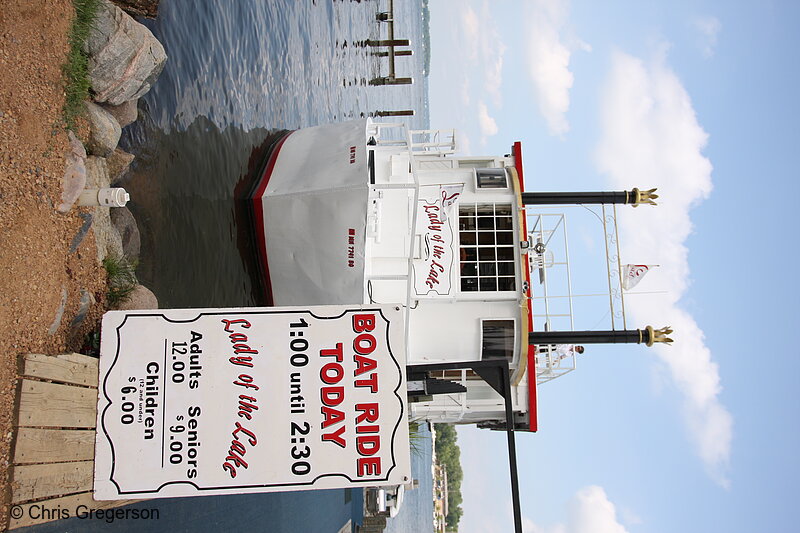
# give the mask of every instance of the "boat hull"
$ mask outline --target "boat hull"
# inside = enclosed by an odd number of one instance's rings
[[[259,252],[268,299],[275,305],[357,304],[362,302],[365,270],[364,250],[369,190],[369,175],[366,150],[367,119],[353,122],[308,128],[291,132],[273,147],[252,195],[252,202]]]

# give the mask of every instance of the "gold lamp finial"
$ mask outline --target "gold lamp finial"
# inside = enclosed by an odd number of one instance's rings
[[[642,204],[657,205],[655,201],[660,195],[654,194],[657,189],[658,188],[654,188],[647,190],[642,191],[635,187],[632,191],[634,195],[633,207],[637,207]]]
[[[646,330],[649,334],[649,341],[647,342],[647,346],[650,347],[657,342],[661,343],[670,344],[673,342],[673,338],[668,337],[673,331],[670,326],[667,326],[659,329],[655,329],[651,326],[647,326]]]

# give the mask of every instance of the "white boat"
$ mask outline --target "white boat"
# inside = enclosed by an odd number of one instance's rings
[[[516,532],[522,529],[514,431],[537,431],[537,387],[577,368],[572,343],[670,343],[671,328],[626,329],[617,233],[615,204],[655,204],[655,190],[565,193],[525,193],[520,142],[514,143],[509,154],[498,156],[457,156],[454,130],[407,130],[404,125],[365,120],[322,126],[291,132],[275,142],[251,197],[263,278],[273,305],[350,304],[354,305],[395,304],[405,309],[405,336],[410,417],[434,422],[466,423],[507,432],[512,500]],[[572,316],[572,296],[564,214],[526,212],[526,204],[581,204],[602,204],[601,221],[605,235],[611,331],[575,331]],[[566,294],[548,296],[548,271],[565,266]],[[542,298],[545,310],[533,312],[532,275]],[[559,231],[563,238],[562,257],[554,258]],[[551,311],[556,299],[567,304],[566,311]],[[540,322],[534,332],[534,315]]]
[[[513,145],[509,155],[482,157],[455,156],[455,132],[451,130],[410,131],[403,125],[365,120],[314,127],[291,132],[274,143],[251,197],[264,280],[273,305],[355,304],[396,303],[406,308],[407,364],[427,364],[504,358],[509,364],[515,429],[537,430],[535,352],[527,337],[532,328],[528,229],[522,201],[523,177],[520,142]],[[465,391],[434,396],[413,404],[411,416],[437,422],[478,423],[492,427],[505,420],[504,399],[471,370],[444,370],[438,376],[463,384]]]

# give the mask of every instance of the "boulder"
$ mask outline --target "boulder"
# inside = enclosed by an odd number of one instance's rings
[[[106,159],[96,156],[89,156],[86,161],[86,188],[93,189],[98,189],[110,187],[110,178]]]
[[[129,100],[119,105],[113,105],[105,103],[101,106],[114,117],[121,128],[123,128],[137,120],[138,116],[138,99],[132,99],[134,100]]]
[[[141,310],[158,309],[158,302],[156,296],[147,288],[141,285],[136,285],[128,298],[118,305],[118,310]]]
[[[83,241],[89,230],[92,225],[94,217],[91,213],[79,213],[80,217],[83,221],[77,233],[73,237],[68,252],[69,254],[76,252]]]
[[[79,306],[78,311],[70,323],[70,328],[75,330],[82,324],[86,317],[91,306],[96,303],[95,299],[91,292],[84,288],[80,288],[80,293]]]
[[[147,28],[106,0],[101,0],[98,7],[96,19],[86,43],[86,50],[89,56],[88,63],[89,76],[95,101],[117,106],[129,100],[139,98],[147,92],[163,69],[167,57],[163,47]]]
[[[64,213],[68,212],[80,195],[86,185],[87,177],[87,173],[85,164],[87,156],[85,149],[80,141],[79,141],[71,131],[68,133],[69,139],[69,149],[66,155],[66,166],[64,175],[62,181],[62,189],[61,204],[56,208],[59,212]]]
[[[113,225],[110,219],[110,212],[118,208],[95,207],[93,217],[93,233],[94,233],[98,262],[101,263],[107,257],[122,257],[124,254],[123,249],[122,238]]]
[[[127,207],[110,209],[110,216],[112,224],[121,237],[123,254],[125,259],[131,263],[137,260],[139,256],[141,245],[141,240],[138,226],[134,217]]]
[[[118,182],[127,171],[135,156],[118,148],[106,159],[111,185]]]
[[[90,126],[90,138],[87,146],[89,153],[100,156],[105,157],[109,156],[115,149],[119,141],[121,134],[121,127],[114,117],[108,111],[93,103],[89,102],[85,102],[87,116]]]
[[[140,16],[148,18],[157,18],[159,0],[114,0],[114,3],[130,15],[133,16]]]
[[[52,336],[56,333],[60,326],[62,321],[63,316],[67,301],[68,295],[66,288],[62,284],[61,297],[60,304],[56,311],[54,319],[50,326],[48,330],[48,335]]]

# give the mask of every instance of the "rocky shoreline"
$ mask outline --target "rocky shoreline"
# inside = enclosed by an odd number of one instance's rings
[[[93,99],[84,103],[90,132],[85,145],[70,133],[70,151],[67,157],[61,201],[57,209],[63,214],[73,208],[84,190],[119,187],[135,156],[117,148],[122,130],[138,118],[138,99],[147,93],[163,69],[167,57],[163,47],[148,29],[118,7],[107,0],[101,0],[95,20],[85,48],[89,61],[89,76]],[[99,263],[107,257],[124,258],[130,265],[137,262],[140,249],[139,231],[134,217],[127,207],[112,207],[96,206],[91,213],[83,215],[84,223],[75,238],[81,240],[91,226],[94,234]],[[129,297],[117,307],[124,309],[149,309],[158,307],[157,299],[151,291],[142,285],[137,285]]]

